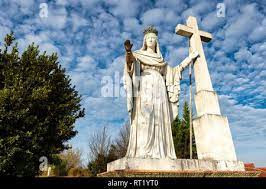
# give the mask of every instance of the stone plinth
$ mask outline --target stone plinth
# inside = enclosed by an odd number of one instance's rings
[[[198,159],[224,160],[235,161],[237,160],[236,156],[233,142],[227,118],[224,116],[212,114],[205,114],[193,120],[193,125],[197,150]]]
[[[197,116],[199,117],[205,114],[214,114],[221,115],[220,108],[218,100],[218,97],[215,91],[201,90],[195,94],[195,104],[197,112]]]
[[[151,171],[149,170],[158,171],[245,171],[244,164],[243,162],[239,161],[207,160],[191,159],[193,160],[187,159],[178,159],[174,160],[170,159],[152,159],[132,158],[123,158],[116,160],[107,164],[107,172],[109,172],[119,170],[131,170],[138,171],[136,170],[145,171]]]
[[[113,177],[118,178],[116,177],[121,177],[126,178],[124,177],[131,178],[129,177],[146,178],[144,177],[152,178],[156,177],[160,178],[181,177],[198,177],[196,178],[202,177],[206,178],[207,177],[238,177],[236,178],[243,177],[258,177],[262,174],[261,173],[260,171],[144,171],[124,170],[116,170],[118,171],[105,172],[97,174],[98,177]]]

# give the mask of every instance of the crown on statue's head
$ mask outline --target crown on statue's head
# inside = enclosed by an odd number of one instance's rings
[[[144,34],[145,35],[149,33],[153,33],[157,35],[155,36],[158,36],[158,32],[154,26],[150,26],[146,28],[146,30],[145,28],[143,32]]]

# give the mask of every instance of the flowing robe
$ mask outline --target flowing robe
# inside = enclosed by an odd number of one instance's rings
[[[124,76],[124,85],[127,95],[127,105],[131,123],[129,143],[126,155],[127,158],[154,158],[161,159],[165,158],[176,159],[175,150],[172,137],[171,122],[174,120],[178,113],[178,104],[180,89],[181,71],[188,65],[179,65],[174,68],[170,67],[162,58],[161,56],[153,55],[143,50],[139,50],[132,53],[137,60],[132,64],[130,71],[125,63]]]

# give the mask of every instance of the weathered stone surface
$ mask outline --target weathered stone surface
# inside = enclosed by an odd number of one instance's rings
[[[118,170],[135,170],[148,171],[152,170],[157,171],[245,171],[244,164],[243,162],[239,161],[222,161],[224,160],[219,161],[213,160],[183,159],[178,159],[174,160],[170,159],[153,159],[131,158],[122,158],[117,160],[116,160],[107,164],[107,172]]]
[[[193,120],[193,125],[197,150],[197,154],[199,159],[224,160],[236,161],[237,160],[230,130],[227,118],[223,116],[219,115],[211,114],[205,114]]]
[[[208,114],[214,114],[221,115],[220,108],[218,100],[218,97],[215,91],[213,91],[201,90],[195,94],[195,104],[197,112],[197,117],[200,117],[201,115]]]
[[[97,175],[99,177],[127,177],[136,177],[141,178],[150,177],[154,178],[155,177],[163,178],[165,177],[169,178],[170,177],[203,177],[260,177],[262,172],[258,171],[145,171],[125,170],[116,170],[118,171],[104,172]]]

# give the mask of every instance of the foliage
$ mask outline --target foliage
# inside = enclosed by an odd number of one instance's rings
[[[127,151],[129,141],[130,131],[130,127],[129,123],[126,123],[120,130],[118,136],[113,142],[110,147],[109,154],[108,153],[109,157],[110,160],[114,160],[119,159],[125,156]]]
[[[88,169],[84,169],[80,167],[73,167],[75,168],[71,168],[68,172],[68,176],[76,176],[74,177],[81,176],[92,176],[92,175]]]
[[[66,150],[59,154],[59,157],[62,163],[60,164],[63,169],[64,166],[67,173],[71,168],[73,168],[82,167],[81,154],[80,150],[76,149],[77,150],[71,149],[67,149],[69,150]]]
[[[77,131],[74,130],[74,124],[77,119],[84,116],[84,109],[81,110],[80,102],[81,98],[76,90],[71,85],[69,76],[66,76],[65,71],[59,64],[57,54],[47,55],[45,51],[41,55],[37,45],[32,44],[20,55],[18,51],[17,44],[13,45],[15,39],[13,33],[5,36],[4,49],[0,51],[0,175],[30,176],[39,174],[39,157],[46,156],[51,164],[54,160],[53,156],[68,148],[66,142],[76,135]]]
[[[190,157],[190,151],[189,147],[190,141],[190,125],[189,108],[187,102],[185,102],[183,108],[183,118],[180,120],[178,117],[173,121],[172,126],[172,132],[175,149],[177,158],[184,159],[189,159]],[[193,132],[192,139],[192,156],[194,159],[197,158],[196,146],[195,141],[194,134]]]
[[[111,142],[110,136],[105,126],[99,133],[94,133],[90,139],[90,143],[89,144],[91,156],[91,160],[88,165],[88,168],[92,174],[92,175],[96,176],[99,173],[105,172],[107,167],[107,163],[123,157],[126,155],[127,145],[128,147],[129,133],[129,128],[130,128],[129,124],[127,124],[121,128],[118,136],[115,140]]]

